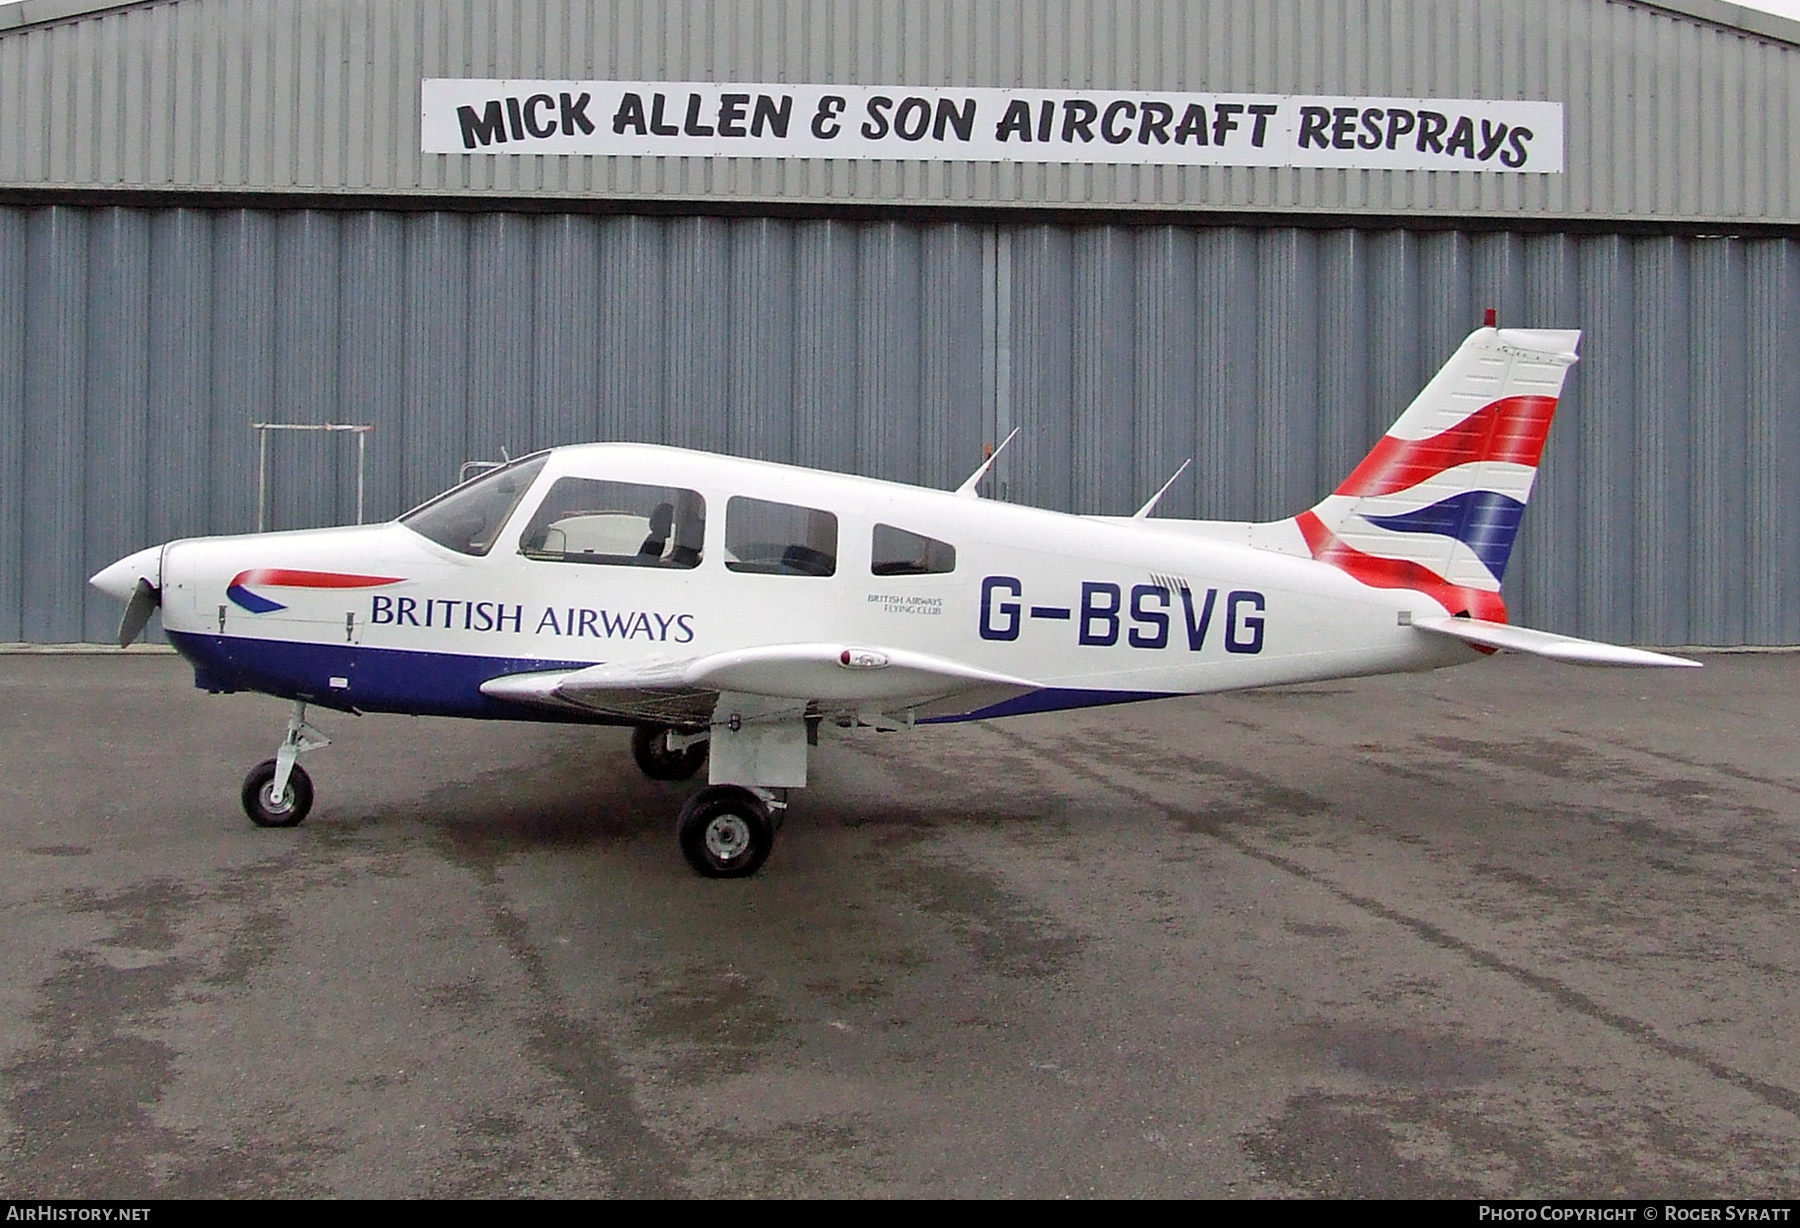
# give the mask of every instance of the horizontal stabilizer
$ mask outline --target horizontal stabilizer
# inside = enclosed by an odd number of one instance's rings
[[[1636,648],[1619,646],[1503,624],[1468,618],[1444,617],[1440,618],[1415,618],[1411,625],[1426,632],[1447,636],[1478,646],[1522,652],[1583,665],[1657,667],[1699,667],[1701,663],[1669,655]]]

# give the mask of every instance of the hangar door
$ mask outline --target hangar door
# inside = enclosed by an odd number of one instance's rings
[[[1800,381],[1782,380],[1781,356],[1800,349],[1800,251],[1788,240],[1166,226],[1073,227],[443,212],[55,209],[0,208],[0,641],[107,640],[120,612],[82,578],[131,549],[182,535],[250,530],[256,521],[256,421],[369,423],[368,516],[389,517],[453,482],[462,462],[591,438],[665,442],[949,487],[1014,425],[1022,434],[997,471],[1009,499],[1079,512],[1128,513],[1189,455],[1197,464],[1163,501],[1168,515],[1281,516],[1315,501],[1348,470],[1491,304],[1506,323],[1587,330],[1507,584],[1515,618],[1554,630],[1649,644],[1800,643],[1800,589],[1782,565],[1800,544],[1779,493],[1800,486]],[[270,523],[283,528],[355,518],[353,451],[297,435],[271,462]]]

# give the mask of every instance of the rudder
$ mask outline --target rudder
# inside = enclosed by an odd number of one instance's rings
[[[1293,520],[1312,555],[1375,587],[1416,589],[1434,597],[1451,613],[1502,623],[1507,619],[1500,587],[1568,368],[1577,360],[1578,331],[1483,328],[1471,334],[1372,450],[1330,496]]]

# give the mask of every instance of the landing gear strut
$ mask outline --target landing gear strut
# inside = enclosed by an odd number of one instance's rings
[[[328,745],[330,740],[305,721],[306,703],[296,700],[291,711],[284,740],[275,758],[261,762],[246,776],[241,793],[242,806],[253,823],[266,827],[292,827],[302,822],[309,812],[314,797],[309,775],[296,763],[299,754]]]
[[[693,734],[640,726],[633,740],[634,755],[646,774],[658,779],[681,779],[697,770],[702,757],[709,760],[709,783],[686,801],[678,821],[678,840],[687,862],[702,876],[716,878],[744,877],[755,873],[768,857],[785,808],[787,789],[805,787],[809,720],[805,705],[772,697],[721,692],[708,728]],[[660,775],[651,769],[681,756],[681,775]]]

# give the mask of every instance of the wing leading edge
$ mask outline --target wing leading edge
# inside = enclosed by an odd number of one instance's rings
[[[726,692],[815,703],[820,711],[913,711],[921,717],[975,710],[1043,688],[1037,683],[913,651],[814,643],[751,648],[673,662],[642,665],[604,663],[580,669],[506,675],[483,683],[480,690],[493,699],[675,724],[709,721],[719,695]]]

